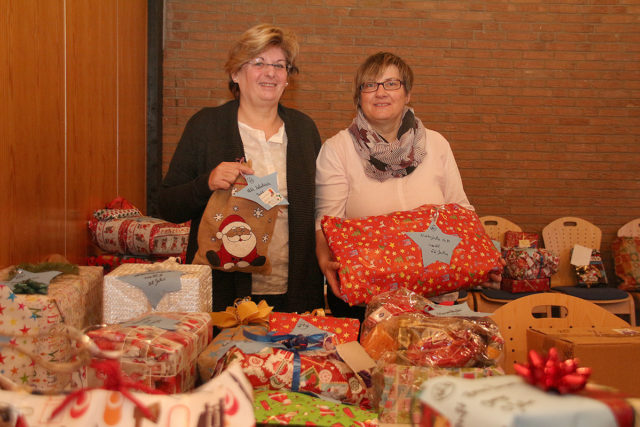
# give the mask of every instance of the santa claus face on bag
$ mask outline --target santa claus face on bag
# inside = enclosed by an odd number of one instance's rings
[[[256,246],[257,241],[255,235],[248,226],[246,223],[232,228],[224,234],[222,236],[222,240],[223,244],[229,253],[237,257],[243,257],[249,254]]]

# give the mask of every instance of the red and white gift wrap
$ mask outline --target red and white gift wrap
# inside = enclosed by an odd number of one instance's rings
[[[530,292],[542,292],[550,290],[550,278],[524,279],[515,279],[503,277],[500,285],[502,290],[513,293]]]
[[[188,391],[194,387],[197,377],[197,357],[207,346],[212,337],[212,325],[209,313],[152,313],[121,325],[110,325],[87,333],[102,350],[120,350],[124,352],[121,361],[122,371],[136,381],[167,393],[178,393]],[[176,330],[168,330],[144,324],[145,319],[153,316],[177,320]],[[90,377],[90,386],[100,386],[98,380]]]
[[[539,248],[539,237],[537,233],[533,232],[506,231],[504,235],[504,248]]]
[[[528,248],[509,248],[501,252],[506,263],[501,284],[501,289],[510,292],[527,292],[548,291],[550,288],[550,277],[557,271],[559,261],[558,257],[549,251],[544,249]]]
[[[475,212],[454,204],[440,205],[425,205],[410,211],[400,211],[385,215],[349,219],[325,216],[322,221],[322,228],[330,248],[340,265],[338,272],[343,299],[351,305],[366,303],[375,295],[401,287],[425,296],[434,296],[474,286],[487,281],[491,270],[501,270],[500,254],[487,234]],[[435,218],[437,227],[445,234],[458,236],[461,240],[453,250],[450,263],[436,261],[427,266],[423,265],[421,247],[408,236],[406,232],[425,232]]]
[[[180,264],[171,259],[153,264],[122,264],[104,277],[104,323],[112,324],[130,320],[149,312],[210,312],[212,307],[212,274],[210,266],[190,264]],[[180,278],[181,290],[166,293],[154,308],[150,303],[142,290],[120,279],[120,276],[124,276],[155,271],[179,271],[184,273]]]
[[[69,362],[74,345],[65,334],[65,325],[80,329],[101,323],[102,313],[102,293],[103,277],[102,268],[79,266],[79,274],[63,274],[54,278],[49,285],[48,295],[36,295],[14,294],[8,286],[0,285],[0,329],[3,335],[15,337],[10,340],[10,344],[17,345],[52,362]],[[43,392],[57,391],[82,386],[86,372],[82,369],[72,374],[54,373],[34,363],[24,354],[8,346],[0,349],[0,372],[18,384],[27,385]],[[6,268],[0,272],[0,280],[6,280],[12,268]]]
[[[340,318],[307,314],[301,315],[294,313],[271,312],[269,320],[269,331],[279,334],[288,334],[294,329],[300,320],[304,320],[317,328],[335,335],[335,344],[357,341],[360,328],[360,323],[358,319],[348,318]]]
[[[20,418],[18,426],[41,427],[47,426],[56,427],[85,427],[89,426],[128,427],[136,426],[177,427],[225,426],[242,427],[255,427],[255,419],[251,386],[238,367],[230,367],[226,372],[190,393],[168,395],[143,393],[131,391],[131,395],[156,418],[152,421],[144,418],[142,409],[121,392],[101,389],[89,390],[63,407],[67,395],[32,395],[18,392],[0,391],[0,400],[7,409],[7,415]],[[61,411],[52,418],[52,413],[62,405]]]
[[[341,360],[335,351],[329,351],[323,350],[299,352],[299,365],[296,369],[294,352],[277,348],[268,347],[257,353],[245,353],[237,347],[233,347],[227,352],[225,357],[218,362],[216,373],[222,372],[229,366],[235,363],[239,363],[248,379],[256,390],[285,390],[311,393],[349,404],[367,406],[369,401],[366,387],[347,364]],[[299,375],[299,386],[297,390],[292,390],[294,375]]]

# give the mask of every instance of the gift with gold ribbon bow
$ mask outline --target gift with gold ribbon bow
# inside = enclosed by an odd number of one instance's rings
[[[270,315],[273,308],[263,300],[257,304],[249,298],[236,300],[233,306],[229,306],[224,312],[214,312],[210,313],[212,320],[214,326],[221,328],[227,328],[236,326],[253,324],[264,325],[268,324]]]

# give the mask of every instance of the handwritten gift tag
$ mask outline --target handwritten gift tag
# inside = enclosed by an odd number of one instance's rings
[[[52,280],[59,275],[64,273],[57,271],[51,271],[41,272],[35,273],[24,270],[18,270],[17,274],[9,281],[0,281],[0,284],[8,286],[12,290],[12,292],[16,284],[31,280],[35,282],[49,285]]]
[[[415,243],[419,245],[422,253],[422,261],[424,267],[432,264],[437,261],[449,264],[455,248],[461,241],[462,239],[456,235],[450,235],[443,233],[434,221],[425,232],[405,232]]]
[[[463,427],[490,427],[501,426],[510,427],[543,426],[565,427],[574,426],[589,427],[617,425],[612,412],[605,404],[597,400],[572,394],[561,395],[545,392],[524,382],[521,377],[512,375],[484,378],[468,379],[445,376],[432,378],[424,383],[420,396],[421,401],[440,412],[453,425]]]
[[[333,335],[333,332],[328,332],[317,327],[308,322],[303,319],[299,319],[296,325],[290,334],[295,335],[305,335],[324,334],[328,334]]]
[[[117,278],[123,281],[142,290],[150,303],[154,309],[165,294],[171,292],[179,291],[181,288],[181,277],[184,272],[176,271],[154,271],[149,272],[120,276]]]
[[[273,173],[264,177],[260,177],[253,175],[243,175],[247,182],[247,186],[235,193],[235,197],[241,197],[255,202],[262,206],[264,209],[268,210],[277,205],[288,205],[288,201],[281,195],[278,189],[277,178],[277,173]]]

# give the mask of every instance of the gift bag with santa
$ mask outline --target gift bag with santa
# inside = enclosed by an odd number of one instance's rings
[[[224,271],[238,271],[253,273],[270,274],[271,268],[267,250],[272,238],[280,206],[289,204],[278,191],[276,173],[263,177],[252,175],[240,175],[229,190],[218,190],[213,193],[205,209],[198,233],[198,248],[193,263],[209,265],[213,268]]]

